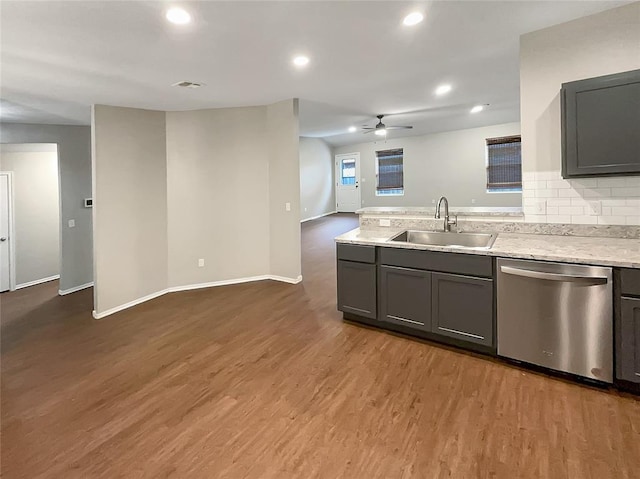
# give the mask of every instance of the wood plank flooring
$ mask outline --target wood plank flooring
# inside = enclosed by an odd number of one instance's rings
[[[594,478],[640,478],[640,402],[634,397],[574,384],[473,355],[343,322],[335,307],[335,273],[333,236],[357,226],[354,216],[336,215],[303,224],[303,282],[297,286],[268,281],[170,294],[99,321],[91,319],[91,289],[58,298],[56,282],[2,295],[1,473],[3,478],[403,478]]]

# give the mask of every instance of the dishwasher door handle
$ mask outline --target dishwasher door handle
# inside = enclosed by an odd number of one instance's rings
[[[558,281],[594,285],[606,284],[608,281],[608,277],[598,276],[587,276],[545,272],[533,270],[528,270],[506,266],[501,266],[500,268],[501,272],[506,274],[544,280]]]

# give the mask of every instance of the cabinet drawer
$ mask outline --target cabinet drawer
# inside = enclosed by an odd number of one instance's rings
[[[337,246],[337,260],[345,260],[371,264],[375,262],[375,246],[344,244],[339,243]]]
[[[622,295],[629,296],[640,296],[640,269],[621,269],[620,272],[621,287],[621,291]]]
[[[453,273],[475,276],[488,277],[492,277],[492,259],[487,256],[461,253],[454,253],[416,250],[384,247],[380,249],[380,263],[386,265]]]

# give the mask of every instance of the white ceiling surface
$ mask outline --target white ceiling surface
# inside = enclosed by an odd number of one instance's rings
[[[345,134],[349,125],[375,124],[375,114],[397,114],[384,119],[387,125],[412,124],[415,129],[390,133],[394,137],[519,121],[519,35],[625,4],[629,1],[434,1],[423,3],[398,1],[290,2],[179,2],[195,19],[187,26],[170,25],[164,18],[167,2],[105,1],[1,1],[1,115],[2,121],[63,124],[90,124],[90,104],[104,104],[163,110],[182,110],[267,104],[293,97],[300,98],[300,133],[306,136],[322,137],[335,146],[375,139],[361,133]],[[425,21],[411,29],[402,25],[403,16],[417,8],[425,12]],[[305,69],[296,69],[290,61],[295,54],[306,54],[312,59]],[[169,86],[180,80],[203,82],[208,86],[194,90]],[[438,99],[432,91],[441,83],[451,83],[453,91]],[[471,105],[490,103],[483,113],[469,115]]]

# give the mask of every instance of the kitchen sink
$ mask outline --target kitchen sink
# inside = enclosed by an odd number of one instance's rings
[[[497,233],[466,233],[406,230],[391,238],[389,242],[416,244],[436,246],[456,247],[470,249],[478,249],[487,250],[491,248],[497,237]]]

